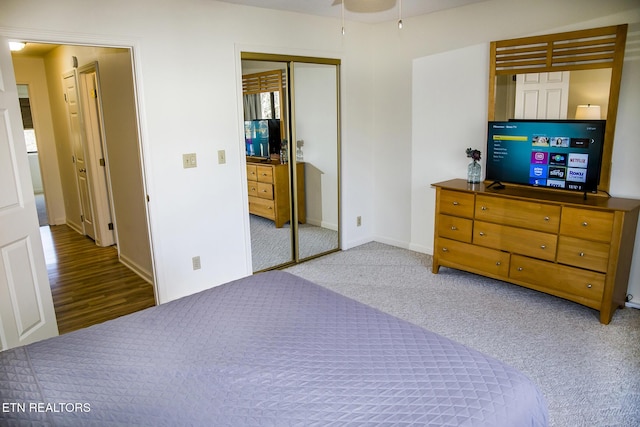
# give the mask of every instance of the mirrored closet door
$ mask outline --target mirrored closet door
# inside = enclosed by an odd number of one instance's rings
[[[339,230],[339,128],[339,61],[319,58],[306,58],[259,54],[242,53],[244,119],[248,198],[253,272],[260,271],[288,265],[340,249]]]

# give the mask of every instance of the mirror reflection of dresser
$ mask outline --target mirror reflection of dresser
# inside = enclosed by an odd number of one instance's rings
[[[247,162],[247,179],[249,202],[249,212],[254,215],[273,220],[276,228],[282,228],[291,218],[289,190],[290,186],[288,164],[282,164],[278,161],[260,162],[252,162],[248,157]],[[297,205],[298,209],[298,222],[304,224],[306,220],[304,174],[304,163],[297,163],[296,168],[298,187]]]

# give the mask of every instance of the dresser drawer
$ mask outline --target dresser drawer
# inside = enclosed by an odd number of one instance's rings
[[[602,272],[607,272],[608,263],[609,259],[610,245],[607,243],[590,241],[566,236],[559,236],[557,262]]]
[[[257,197],[249,196],[249,212],[269,219],[275,219],[274,200],[268,200]]]
[[[511,260],[511,265],[509,273],[509,278],[556,291],[550,292],[594,308],[598,308],[603,296],[605,280],[604,274],[556,264],[514,255]]]
[[[250,181],[257,181],[257,169],[256,165],[249,165],[249,163],[246,167],[247,173],[247,180]]]
[[[472,234],[473,220],[447,215],[438,215],[438,236],[449,238],[455,240],[471,243],[472,239]]]
[[[473,193],[465,193],[456,191],[444,190],[440,190],[439,207],[439,212],[441,213],[464,217],[473,219],[474,203],[475,198]]]
[[[479,221],[475,221],[473,235],[473,243],[478,245],[520,254],[551,261],[555,260],[557,245],[557,235],[553,234],[496,224]]]
[[[438,238],[435,249],[440,260],[468,267],[472,269],[503,277],[507,277],[509,269],[509,264],[510,254],[501,251],[480,247],[470,244],[447,239]]]
[[[273,200],[274,196],[273,189],[273,185],[268,183],[257,182],[257,196],[261,198],[269,200]]]
[[[611,241],[613,227],[614,215],[612,212],[606,212],[594,210],[566,207],[562,209],[562,216],[560,230],[560,234],[575,237],[592,240],[607,242]]]
[[[273,183],[273,168],[270,166],[260,166],[259,164],[256,168],[257,176],[257,180],[260,182],[269,183]]]
[[[494,197],[483,195],[476,196],[475,218],[480,220],[521,227],[553,233],[557,233],[560,221],[561,206],[510,199],[502,197]]]
[[[258,183],[254,181],[248,181],[247,184],[248,194],[249,196],[258,197]]]

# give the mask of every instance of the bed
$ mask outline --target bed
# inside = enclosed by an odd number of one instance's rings
[[[193,295],[91,327],[40,342],[0,352],[0,423],[61,426],[112,425],[160,426],[192,425],[215,426],[343,425],[518,426],[547,426],[548,414],[543,394],[523,373],[481,353],[286,272],[276,271],[254,275]]]

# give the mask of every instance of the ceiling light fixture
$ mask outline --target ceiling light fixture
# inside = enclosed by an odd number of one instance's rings
[[[10,51],[19,51],[23,49],[26,45],[26,43],[22,42],[9,42],[9,45]]]
[[[401,29],[403,28],[402,13],[402,0],[398,0],[399,16],[398,24],[398,28]]]

